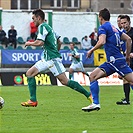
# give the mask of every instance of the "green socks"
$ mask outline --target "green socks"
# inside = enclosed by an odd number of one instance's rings
[[[91,93],[84,89],[78,82],[71,80],[69,80],[67,84],[67,86],[81,93],[87,97],[88,98],[91,94]]]
[[[69,74],[69,79],[71,79],[73,75],[74,74]]]
[[[37,101],[36,96],[36,84],[35,77],[27,77],[29,90],[30,94],[30,100],[33,101]],[[67,84],[67,86],[81,93],[87,97],[88,98],[91,94],[91,93],[84,89],[78,82],[71,80],[69,80]]]
[[[35,77],[27,77],[28,84],[30,95],[30,100],[35,102],[36,100],[37,102],[36,95],[36,82]]]

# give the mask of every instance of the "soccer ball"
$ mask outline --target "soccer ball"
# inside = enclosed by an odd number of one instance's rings
[[[4,100],[1,96],[0,98],[0,109],[2,109],[4,105]]]

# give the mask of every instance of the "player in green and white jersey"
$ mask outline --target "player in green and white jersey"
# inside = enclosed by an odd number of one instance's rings
[[[82,72],[88,76],[89,76],[85,71],[85,69],[84,69],[82,61],[80,61],[80,55],[77,50],[78,49],[74,48],[75,44],[72,42],[71,41],[70,46],[71,54],[70,52],[69,56],[72,56],[72,63],[69,69],[69,79],[71,79],[73,75],[74,70],[75,71],[80,72]]]
[[[54,76],[58,78],[58,79],[62,84],[67,86],[83,94],[92,102],[91,93],[84,89],[79,83],[72,80],[70,80],[66,77],[65,72],[66,70],[63,65],[62,62],[61,56],[58,50],[59,49],[59,45],[57,45],[57,40],[54,32],[52,28],[45,22],[44,23],[45,17],[45,15],[43,11],[39,9],[32,11],[33,15],[32,17],[33,21],[38,28],[38,33],[37,38],[38,39],[33,42],[27,42],[26,41],[25,46],[43,46],[44,48],[44,59],[42,59],[33,65],[26,73],[27,78],[28,80],[28,84],[30,95],[30,100],[29,100],[26,102],[22,102],[21,105],[27,107],[36,107],[38,103],[37,101],[36,94],[36,84],[35,77],[38,73],[49,69],[53,74]]]

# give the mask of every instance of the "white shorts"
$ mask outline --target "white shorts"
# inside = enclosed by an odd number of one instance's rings
[[[38,69],[39,72],[45,72],[48,71],[46,72],[51,71],[52,72],[54,76],[56,76],[60,75],[60,74],[65,72],[66,70],[62,63],[62,59],[58,58],[56,58],[51,60],[45,61],[44,59],[40,60],[37,62],[36,62],[34,66]]]
[[[80,62],[76,64],[72,63],[70,67],[71,68],[75,71],[79,71],[84,72],[85,71],[83,65],[83,64],[80,60]]]

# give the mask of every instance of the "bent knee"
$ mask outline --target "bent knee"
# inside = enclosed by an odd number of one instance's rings
[[[38,70],[34,67],[33,67],[27,71],[26,74],[27,77],[32,77],[37,75],[38,74]]]
[[[96,76],[95,76],[92,74],[90,74],[89,78],[91,83],[92,81],[96,80]]]
[[[70,75],[71,74],[73,73],[73,69],[71,67],[69,70]]]
[[[30,77],[31,76],[31,72],[29,71],[27,71],[26,74],[27,77]]]
[[[66,87],[67,83],[68,82],[61,81],[62,85],[65,85]]]

